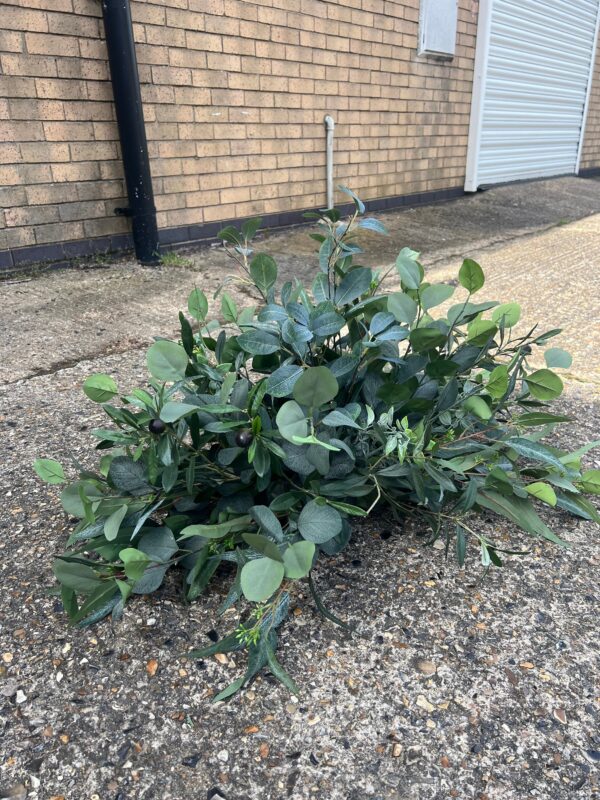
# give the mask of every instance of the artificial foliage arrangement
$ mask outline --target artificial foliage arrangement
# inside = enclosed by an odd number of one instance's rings
[[[341,551],[349,542],[354,523],[384,505],[396,518],[417,514],[430,531],[429,543],[441,538],[462,566],[467,548],[479,548],[483,567],[500,566],[507,550],[477,530],[477,514],[483,510],[505,517],[532,536],[565,546],[537,514],[536,505],[557,506],[585,519],[600,519],[585,493],[600,493],[600,470],[581,471],[580,457],[598,442],[568,454],[540,442],[553,426],[570,418],[547,411],[547,404],[562,392],[562,380],[549,367],[569,367],[570,355],[558,348],[545,349],[546,368],[530,368],[531,349],[545,346],[560,331],[515,333],[521,310],[516,303],[476,302],[474,297],[485,284],[479,264],[465,259],[458,274],[461,301],[447,307],[455,286],[426,283],[418,252],[403,248],[392,268],[382,272],[355,263],[362,251],[356,240],[361,231],[387,232],[350,190],[343,189],[352,199],[355,211],[344,221],[336,208],[314,213],[320,267],[310,288],[296,280],[277,287],[277,266],[271,256],[251,250],[260,219],[224,229],[219,235],[239,272],[223,282],[240,281],[255,294],[257,306],[240,309],[221,286],[219,319],[210,319],[207,297],[197,288],[188,296],[188,315],[180,314],[180,341],[157,339],[147,351],[148,386],[121,393],[110,375],[91,375],[82,388],[89,399],[101,405],[114,426],[93,431],[101,456],[96,473],[85,470],[61,492],[65,513],[80,520],[53,568],[71,622],[84,627],[109,615],[118,619],[129,597],[157,591],[170,567],[182,570],[184,599],[191,602],[204,592],[219,566],[228,565],[232,583],[221,610],[240,606],[240,623],[229,635],[188,658],[248,649],[247,672],[214,698],[219,701],[234,694],[265,666],[294,693],[298,688],[277,659],[278,627],[286,620],[296,581],[306,582],[319,610],[329,619],[342,624],[322,603],[310,573],[318,560]],[[34,469],[48,484],[66,483],[62,465],[50,459],[37,459]],[[386,294],[383,284],[391,271],[400,281],[400,289]]]

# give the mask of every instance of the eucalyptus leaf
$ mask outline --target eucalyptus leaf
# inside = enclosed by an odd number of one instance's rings
[[[312,541],[301,541],[292,544],[286,549],[283,556],[283,560],[285,571],[285,576],[292,579],[297,579],[305,577],[310,573],[316,548]]]
[[[280,434],[285,439],[290,442],[294,443],[294,437],[305,437],[308,432],[308,421],[304,412],[297,402],[293,401],[288,401],[282,405],[277,414],[275,421]]]
[[[420,293],[420,302],[423,309],[428,310],[443,303],[453,295],[454,291],[454,287],[447,284],[438,284],[436,285],[429,285]]]
[[[339,386],[335,377],[327,367],[319,366],[306,369],[300,377],[295,383],[293,389],[293,397],[299,404],[311,408],[319,407],[333,400],[339,391]]]
[[[342,518],[337,510],[324,502],[319,502],[316,500],[311,500],[303,508],[298,519],[298,528],[303,538],[311,542],[318,543],[326,542],[339,534],[342,528]]]
[[[264,602],[269,599],[280,586],[284,576],[284,564],[269,558],[264,557],[250,561],[243,566],[241,574],[241,588],[247,600],[254,602]]]
[[[184,378],[188,364],[188,358],[187,354],[182,346],[167,340],[159,340],[149,348],[147,356],[147,363],[148,369],[152,376],[160,380],[168,382],[178,381]]]
[[[560,368],[567,369],[571,367],[572,363],[572,357],[568,352],[558,347],[548,349],[544,354],[544,357],[547,367],[552,368]]]

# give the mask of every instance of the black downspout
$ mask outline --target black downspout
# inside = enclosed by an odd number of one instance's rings
[[[102,0],[103,17],[117,121],[121,146],[123,164],[129,201],[129,209],[115,209],[115,213],[130,216],[136,257],[143,264],[155,264],[159,262],[159,242],[144,120],[129,0]]]

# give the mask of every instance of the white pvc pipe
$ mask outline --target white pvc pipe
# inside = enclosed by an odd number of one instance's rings
[[[335,124],[334,119],[329,115],[324,116],[324,122],[326,130],[326,183],[327,205],[327,209],[334,208],[333,170],[333,158],[334,136],[334,130]]]

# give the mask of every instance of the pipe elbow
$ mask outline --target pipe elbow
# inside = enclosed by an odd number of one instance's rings
[[[335,122],[332,116],[328,115],[327,114],[324,118],[324,124],[327,131],[333,131],[335,126]]]

